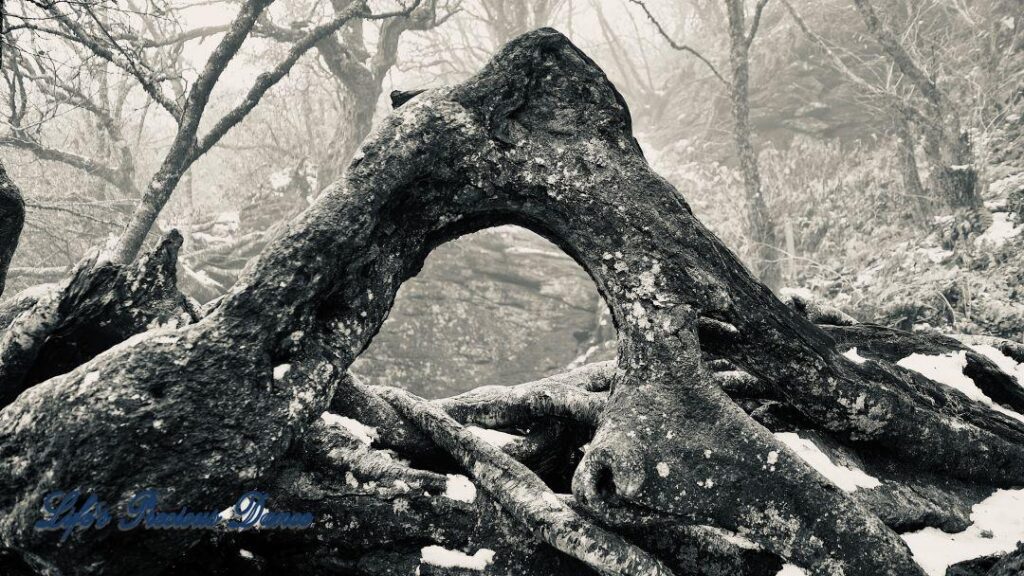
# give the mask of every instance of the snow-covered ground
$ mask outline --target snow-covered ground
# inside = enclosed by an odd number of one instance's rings
[[[975,244],[979,245],[986,244],[992,247],[999,247],[1006,243],[1009,239],[1018,236],[1024,228],[1024,225],[1017,225],[1011,220],[1010,215],[1005,212],[996,212],[992,214],[993,220],[991,225],[980,235],[975,238]]]

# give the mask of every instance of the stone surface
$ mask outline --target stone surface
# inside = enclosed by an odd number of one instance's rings
[[[418,275],[402,286],[390,315],[366,352],[354,363],[353,370],[371,384],[398,386],[429,398],[447,397],[483,385],[509,385],[532,381],[561,371],[585,355],[587,362],[614,358],[614,330],[607,308],[586,272],[556,246],[524,228],[505,226],[476,233],[445,244],[433,252]]]

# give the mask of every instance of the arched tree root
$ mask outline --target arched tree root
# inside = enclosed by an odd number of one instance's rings
[[[957,392],[882,359],[857,364],[837,348],[837,339],[776,298],[695,217],[678,192],[651,170],[634,138],[625,102],[596,65],[562,35],[545,28],[510,41],[478,75],[454,87],[423,92],[384,120],[349,168],[346,177],[278,236],[232,290],[195,324],[146,332],[90,357],[74,358],[74,369],[31,386],[0,412],[0,544],[21,548],[75,572],[156,574],[201,540],[193,532],[79,532],[58,548],[55,535],[33,531],[42,493],[70,486],[95,486],[115,508],[142,487],[168,487],[166,507],[225,505],[255,483],[315,496],[342,518],[361,503],[382,521],[369,534],[384,541],[406,527],[383,492],[361,495],[345,490],[346,477],[312,480],[292,451],[327,408],[379,427],[379,441],[428,474],[423,454],[443,452],[465,469],[510,518],[545,542],[601,570],[640,574],[667,573],[678,565],[651,554],[659,541],[641,537],[642,547],[622,537],[648,520],[729,530],[817,575],[873,576],[922,574],[900,539],[862,501],[832,485],[738,406],[740,395],[763,393],[784,409],[760,422],[786,423],[787,411],[855,453],[870,467],[869,453],[909,474],[916,471],[989,489],[1024,484],[1024,425]],[[521,224],[551,239],[587,270],[609,307],[620,338],[615,374],[577,386],[548,385],[563,395],[557,403],[529,388],[485,392],[506,408],[497,412],[472,394],[450,405],[465,418],[532,428],[536,421],[597,423],[596,431],[572,479],[575,512],[524,465],[461,426],[438,406],[394,390],[360,387],[343,376],[380,328],[402,283],[417,273],[433,247],[469,232],[500,224]],[[412,474],[347,441],[328,450],[352,476]],[[421,543],[405,540],[397,547],[356,558],[354,569],[414,556]],[[756,379],[715,377],[704,357],[728,362]],[[341,565],[353,558],[338,541],[319,549]],[[472,534],[466,520],[450,509],[431,513]],[[35,338],[0,352],[47,348]],[[97,550],[118,550],[117,558],[97,558]],[[407,504],[436,507],[436,497]],[[596,399],[606,397],[605,407],[595,419]]]

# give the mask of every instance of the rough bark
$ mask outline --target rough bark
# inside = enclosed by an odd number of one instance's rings
[[[913,354],[934,355],[964,354],[966,362],[963,372],[992,400],[1024,415],[1024,387],[1012,376],[1005,373],[987,357],[951,338],[940,334],[924,332],[907,332],[869,324],[860,324],[853,326],[822,326],[823,330],[834,338],[839,347],[857,348],[858,354],[868,358],[894,363]]]
[[[116,570],[152,574],[200,541],[195,533],[93,531],[76,534],[58,550],[55,535],[32,531],[42,493],[69,486],[96,486],[117,507],[143,486],[173,487],[164,505],[205,509],[230,503],[247,487],[279,481],[294,446],[329,405],[387,414],[370,390],[344,383],[343,374],[380,328],[403,281],[416,274],[434,246],[493,224],[519,224],[546,236],[582,265],[608,304],[619,333],[619,361],[596,432],[572,480],[573,495],[586,515],[607,526],[642,526],[645,518],[729,530],[816,574],[921,575],[904,544],[868,507],[822,478],[730,399],[703,363],[703,353],[726,360],[762,381],[794,411],[842,445],[870,451],[906,470],[924,470],[942,479],[996,487],[1024,484],[1024,426],[923,377],[881,361],[856,364],[843,357],[834,338],[779,301],[694,216],[678,192],[649,168],[631,134],[630,117],[622,98],[592,61],[559,33],[545,28],[509,42],[478,75],[457,86],[424,92],[392,114],[354,160],[347,175],[276,240],[235,288],[195,325],[150,331],[108,350],[70,372],[33,386],[0,414],[0,544],[26,549],[81,574],[116,571],[102,561],[102,550],[118,550]],[[569,551],[578,534],[500,490],[506,476],[542,488],[499,452],[484,449],[433,408],[411,419],[518,522],[543,526],[541,538]],[[608,550],[629,550],[614,538],[630,533],[629,527],[606,530]],[[597,559],[608,565],[630,557],[612,554]],[[475,454],[484,454],[484,467],[469,464]]]
[[[177,253],[183,239],[173,231],[146,257],[131,266],[98,261],[95,253],[83,259],[66,279],[50,290],[34,290],[24,298],[16,297],[0,308],[0,323],[5,330],[0,338],[0,407],[7,405],[25,389],[37,383],[71,370],[129,337],[157,326],[177,326],[193,323],[198,317],[198,312],[177,289],[175,273]]]
[[[2,163],[0,163],[0,297],[3,293],[8,269],[18,243],[24,222],[25,206],[20,192],[7,175]]]

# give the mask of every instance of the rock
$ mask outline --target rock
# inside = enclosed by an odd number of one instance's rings
[[[614,358],[614,343],[615,333],[607,310],[588,274],[557,246],[524,229],[508,226],[483,231],[439,247],[427,260],[421,273],[402,288],[386,323],[352,369],[370,384],[399,386],[429,398],[445,397],[488,384],[510,385],[534,380],[559,372],[590,351],[587,362]]]

